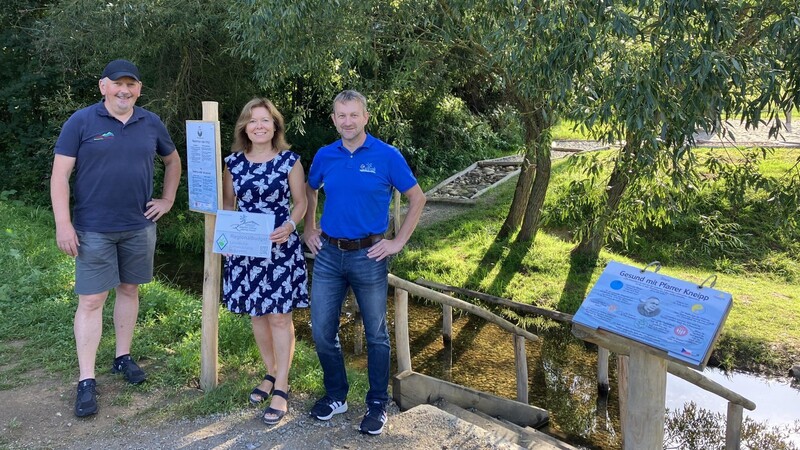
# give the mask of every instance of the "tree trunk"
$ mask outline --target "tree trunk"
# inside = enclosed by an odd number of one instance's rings
[[[533,162],[532,155],[528,155],[527,147],[523,160],[520,175],[517,182],[513,199],[509,212],[498,234],[498,239],[505,239],[518,228],[522,220],[530,194],[535,172],[536,172],[536,166]]]
[[[572,251],[572,255],[596,259],[605,242],[607,224],[616,212],[623,195],[630,182],[629,167],[633,148],[638,147],[634,142],[632,137],[628,135],[622,154],[616,163],[604,193],[605,205],[602,211],[597,211],[592,219],[592,224],[589,231]]]
[[[536,165],[538,163],[537,148],[536,144],[540,137],[543,123],[542,114],[538,112],[522,114],[522,119],[525,135],[525,151],[520,175],[516,187],[510,210],[498,234],[498,239],[504,239],[510,236],[520,225],[523,220],[529,200],[534,182],[534,176],[538,173]]]
[[[535,238],[538,228],[542,210],[551,174],[551,152],[552,140],[549,131],[549,123],[541,110],[537,110],[531,117],[531,121],[525,121],[526,128],[531,128],[532,137],[528,145],[533,147],[532,151],[535,155],[537,168],[527,204],[520,232],[517,237],[516,242],[531,242]]]
[[[530,242],[534,240],[537,232],[541,215],[541,210],[545,200],[551,174],[551,156],[550,145],[549,141],[546,145],[543,143],[538,146],[536,153],[537,168],[530,196],[520,232],[517,237],[516,242]]]

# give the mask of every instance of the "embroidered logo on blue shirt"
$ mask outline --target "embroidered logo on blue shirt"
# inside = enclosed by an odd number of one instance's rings
[[[101,141],[110,139],[114,137],[114,133],[110,131],[96,136],[93,139],[93,141]]]
[[[376,173],[376,170],[372,163],[364,163],[366,164],[361,164],[359,168],[359,171],[363,173]]]

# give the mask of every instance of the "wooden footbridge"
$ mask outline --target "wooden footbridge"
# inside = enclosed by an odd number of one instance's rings
[[[389,274],[389,284],[394,287],[395,311],[395,333],[398,373],[393,377],[393,397],[403,411],[422,403],[436,403],[443,400],[449,405],[471,410],[526,431],[516,442],[527,448],[573,448],[567,444],[534,430],[548,423],[548,412],[528,404],[528,373],[525,348],[525,340],[536,341],[538,337],[483,308],[443,293],[447,292],[471,297],[512,309],[520,313],[537,315],[561,322],[572,323],[572,315],[540,308],[485,294],[423,280],[412,282]],[[517,399],[512,401],[414,372],[411,363],[408,326],[408,294],[442,305],[443,311],[443,336],[450,335],[452,324],[452,309],[457,308],[485,319],[511,334],[514,340]],[[726,436],[726,450],[740,449],[743,408],[754,410],[756,406],[754,402],[705,377],[702,373],[673,362],[662,359],[649,347],[630,340],[621,343],[618,338],[611,339],[604,331],[593,330],[573,324],[573,334],[579,338],[599,344],[597,367],[598,390],[604,395],[609,391],[608,370],[609,350],[617,354],[623,449],[658,450],[663,449],[666,372],[728,400]]]

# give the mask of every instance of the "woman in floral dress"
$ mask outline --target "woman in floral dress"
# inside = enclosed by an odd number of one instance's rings
[[[304,217],[307,203],[304,187],[304,170],[297,154],[290,151],[285,138],[284,118],[269,100],[256,97],[244,106],[235,127],[232,154],[226,157],[223,179],[223,209],[256,213],[272,213],[275,217],[275,229],[270,235],[272,246],[271,259],[233,255],[226,256],[223,283],[223,303],[230,312],[250,315],[255,340],[266,368],[264,379],[250,394],[250,402],[257,405],[272,396],[270,404],[263,412],[262,419],[266,424],[278,424],[288,410],[288,376],[294,352],[295,340],[292,312],[295,308],[308,307],[307,271],[300,238],[296,230],[296,223]]]

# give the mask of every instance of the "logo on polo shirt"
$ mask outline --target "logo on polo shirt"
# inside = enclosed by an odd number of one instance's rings
[[[376,173],[376,170],[372,163],[366,163],[360,165],[359,171],[363,173]]]
[[[91,140],[96,141],[101,141],[105,140],[112,139],[114,136],[113,132],[110,131],[99,135],[97,135]]]

